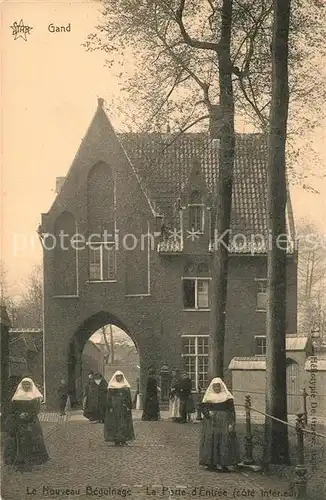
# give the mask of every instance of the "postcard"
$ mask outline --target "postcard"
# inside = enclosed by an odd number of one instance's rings
[[[202,499],[323,499],[326,485],[326,264],[325,49],[324,44],[325,14],[322,2],[243,0],[90,0],[24,1],[4,0],[1,5],[1,209],[1,429],[2,499],[9,500],[60,498]]]

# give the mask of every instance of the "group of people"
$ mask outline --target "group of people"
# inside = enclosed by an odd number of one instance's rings
[[[96,373],[90,372],[88,376],[89,379],[84,390],[83,409],[84,416],[92,423],[100,423],[104,424],[104,440],[113,442],[117,446],[121,446],[134,439],[134,433],[132,417],[132,402],[130,385],[122,371],[116,371],[108,383],[100,373]]]
[[[192,384],[191,380],[186,372],[181,375],[179,369],[174,369],[172,372],[172,377],[170,393],[170,401],[169,408],[170,416],[172,420],[177,422],[184,423],[191,421],[191,416],[195,411],[195,406],[192,395]]]
[[[175,369],[172,372],[172,378],[169,399],[169,409],[170,417],[173,421],[183,423],[189,422],[191,419],[191,414],[195,412],[195,407],[192,395],[192,384],[191,380],[186,372],[181,375],[179,370]],[[160,419],[159,397],[161,390],[157,382],[154,369],[149,368],[147,383],[145,393],[143,408],[142,420],[147,421],[156,421]]]
[[[214,378],[209,385],[201,402],[198,407],[203,416],[201,437],[199,451],[199,463],[214,471],[226,471],[238,464],[239,452],[235,426],[236,421],[233,396],[220,378]],[[37,464],[44,464],[49,458],[45,445],[41,426],[38,417],[42,395],[30,378],[24,378],[19,384],[12,398],[11,410],[5,425],[7,433],[4,443],[4,460],[5,464],[25,469]],[[116,371],[108,384],[102,375],[90,373],[84,396],[84,415],[92,423],[102,423],[105,442],[113,442],[117,446],[122,446],[135,439],[132,416],[132,402],[130,386],[122,371]],[[176,369],[172,377],[170,397],[170,415],[173,420],[180,422],[187,422],[190,414],[195,410],[191,394],[191,381],[185,373],[182,377]],[[154,370],[150,369],[148,376],[142,420],[159,420],[160,416],[158,395],[159,391]],[[59,392],[60,411],[63,409],[68,394],[63,380]]]

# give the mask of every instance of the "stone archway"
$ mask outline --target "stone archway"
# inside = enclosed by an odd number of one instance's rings
[[[82,355],[84,347],[86,343],[94,333],[104,326],[110,324],[116,326],[125,332],[133,342],[139,355],[139,350],[137,342],[133,334],[129,331],[128,327],[124,324],[115,316],[105,311],[101,311],[86,319],[76,330],[70,340],[68,347],[67,359],[68,367],[68,385],[72,400],[72,405],[77,406],[81,401],[81,395],[82,389],[81,385],[82,375]]]

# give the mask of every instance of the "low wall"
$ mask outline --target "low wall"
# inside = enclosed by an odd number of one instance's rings
[[[314,364],[315,358],[308,358],[305,364],[305,368],[303,372],[302,385],[300,392],[305,388],[307,392],[307,410],[308,418],[316,417],[317,421],[326,419],[326,359],[319,360]],[[245,405],[245,395],[250,395],[252,407],[264,412],[265,410],[265,387],[266,381],[265,370],[249,369],[242,369],[240,370],[232,369],[232,391],[236,405]],[[298,401],[299,411],[304,411],[304,400],[300,394]],[[243,408],[238,407],[236,412],[243,412]]]

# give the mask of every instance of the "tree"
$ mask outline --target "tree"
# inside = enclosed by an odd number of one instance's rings
[[[324,323],[325,319],[326,299],[325,291],[326,277],[326,250],[322,243],[323,236],[314,225],[306,221],[302,221],[298,228],[298,238],[299,242],[298,249],[298,291],[299,313],[299,331],[306,335],[311,333],[312,330],[319,330],[322,335],[325,328]]]
[[[107,352],[106,359],[106,363],[108,363],[111,356],[111,364],[115,363],[114,362],[114,346],[113,331],[112,324],[108,324],[110,325],[105,326],[102,327],[102,334],[105,344]],[[110,342],[108,341],[107,334],[107,326],[109,327],[110,338]]]
[[[220,39],[216,50],[219,70],[219,98],[222,120],[219,137],[219,170],[218,187],[214,214],[215,222],[214,230],[217,237],[228,233],[231,223],[232,195],[235,142],[234,120],[235,116],[232,77],[231,48],[232,18],[232,0],[223,0],[221,15],[221,30]],[[210,340],[211,344],[210,373],[212,377],[217,376],[224,378],[224,356],[226,313],[228,273],[228,236],[224,245],[220,244],[216,247],[214,238],[214,248],[212,268],[212,288],[210,323]]]
[[[15,321],[13,326],[17,328],[30,328],[43,329],[43,281],[42,277],[43,273],[41,265],[35,265],[26,281],[23,284],[25,289],[21,295],[21,301],[15,306]]]
[[[216,56],[216,40],[220,37],[222,0],[188,0],[184,2],[177,0],[112,0],[98,2],[104,6],[103,21],[89,37],[85,44],[87,50],[103,50],[112,71],[117,64],[122,91],[127,95],[127,104],[119,108],[119,116],[126,116],[130,108],[129,124],[146,131],[156,129],[169,122],[174,130],[184,130],[194,124],[198,127],[208,120],[207,105],[219,103],[219,65]],[[273,2],[269,0],[234,0],[233,7],[231,58],[236,114],[267,133],[271,90],[271,31],[273,16]],[[289,121],[291,131],[288,142],[289,156],[293,164],[297,159],[291,139],[291,135],[305,133],[320,120],[320,110],[325,99],[325,84],[323,75],[319,68],[319,61],[326,53],[324,41],[326,33],[325,15],[326,11],[322,2],[315,0],[300,0],[293,5],[291,19],[291,53],[289,58],[291,103]],[[177,14],[183,4],[183,19],[191,38],[202,43],[189,44],[180,27]],[[299,172],[296,164],[296,171],[292,170],[292,177],[304,179],[308,172]],[[124,63],[127,58],[135,61],[133,69]]]
[[[268,281],[267,333],[266,388],[266,413],[287,422],[286,358],[286,348],[285,344],[286,330],[286,299],[287,241],[283,241],[286,234],[286,209],[287,195],[286,172],[286,144],[289,97],[288,66],[290,15],[291,0],[274,0],[274,15],[272,47],[272,98],[270,110],[268,145],[268,198],[269,230],[271,238],[271,243],[268,253],[267,277]],[[266,416],[265,425],[265,463],[289,464],[288,432],[287,425]]]
[[[1,305],[5,307],[11,324],[11,327],[15,327],[17,323],[17,309],[19,306],[19,302],[13,298],[9,292],[9,289],[7,279],[7,272],[3,261],[1,259],[0,264],[0,299]]]

